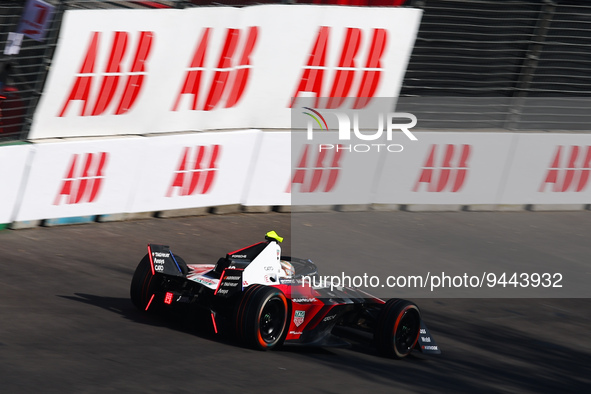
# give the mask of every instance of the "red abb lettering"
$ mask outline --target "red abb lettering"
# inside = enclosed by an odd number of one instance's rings
[[[254,49],[258,35],[258,27],[250,27],[243,51],[236,69],[233,72],[233,84],[226,102],[225,107],[227,108],[235,106],[242,96],[244,92],[249,76],[251,66],[250,57]]]
[[[107,106],[111,103],[120,79],[121,69],[120,65],[126,50],[128,38],[128,34],[124,32],[115,32],[114,38],[111,48],[111,53],[105,71],[98,97],[92,112],[92,116],[100,115],[105,111]],[[96,46],[98,43],[98,39],[93,50],[96,51]]]
[[[204,62],[207,45],[210,36],[211,28],[205,28],[193,57],[182,88],[176,100],[172,110],[176,112],[180,100],[183,94],[192,94],[193,96],[192,110],[196,110],[202,75],[204,68]]]
[[[207,111],[212,110],[218,104],[225,89],[226,85],[231,69],[233,57],[236,49],[239,36],[239,29],[227,29],[227,33],[224,45],[217,66],[217,70],[214,74],[214,76],[206,102],[203,109]]]
[[[66,204],[91,203],[95,201],[101,188],[104,177],[104,170],[108,156],[107,152],[94,153],[87,153],[82,168],[78,168],[78,154],[73,155],[69,168],[64,179],[54,202],[54,205],[58,205],[65,199]]]
[[[378,86],[383,68],[380,60],[383,56],[387,41],[387,32],[383,29],[373,29],[373,33],[369,55],[368,55],[359,90],[356,96],[356,100],[352,108],[359,109],[366,107],[374,96]]]
[[[132,107],[135,102],[143,84],[147,71],[145,65],[151,50],[153,38],[153,32],[141,32],[138,44],[132,65],[130,73],[127,77],[127,79],[123,93],[115,114],[118,115],[126,113]]]
[[[340,107],[345,99],[348,95],[354,78],[356,65],[355,58],[360,47],[361,35],[361,30],[359,29],[348,28],[347,31],[343,47],[341,51],[341,56],[332,86],[331,92],[326,107],[329,108],[336,108]]]
[[[576,192],[582,192],[586,187],[588,182],[591,169],[591,146],[582,147],[582,146],[573,145],[570,150],[570,154],[567,159],[566,166],[561,166],[563,146],[558,146],[556,152],[544,179],[539,189],[539,193],[546,191],[546,186],[551,186],[551,191],[556,192],[565,192],[569,191]]]
[[[67,108],[72,101],[82,101],[83,105],[79,116],[95,116],[102,115],[113,102],[122,79],[127,77],[114,114],[119,115],[128,112],[134,104],[143,85],[144,79],[147,73],[146,64],[151,51],[154,32],[140,31],[135,54],[132,59],[131,69],[127,72],[122,70],[122,61],[127,53],[130,36],[128,32],[116,31],[113,36],[109,57],[102,75],[100,86],[92,111],[88,107],[91,100],[91,88],[94,78],[98,78],[94,70],[101,38],[101,32],[93,32],[84,59],[67,98],[58,116],[61,117],[65,116]]]
[[[225,40],[207,96],[206,100],[201,109],[207,111],[212,110],[218,106],[226,94],[225,108],[229,108],[236,105],[244,93],[252,66],[250,61],[250,57],[254,49],[258,36],[258,27],[248,27],[247,36],[243,40],[241,54],[238,57],[240,38],[245,35],[238,29],[227,29]],[[191,110],[197,110],[201,86],[202,75],[205,70],[204,62],[211,34],[211,28],[206,28],[200,39],[187,72],[181,89],[171,110],[177,112],[182,96],[188,94],[193,96]]]
[[[211,146],[196,146],[192,169],[190,165],[190,147],[185,147],[183,151],[180,163],[169,188],[166,197],[172,197],[174,191],[178,190],[178,196],[188,196],[193,195],[196,191],[199,195],[208,193],[213,183],[218,168],[216,163],[221,150],[221,145],[213,145]]]
[[[315,192],[319,187],[323,185],[322,192],[330,192],[336,184],[341,168],[340,162],[343,151],[342,149],[330,150],[323,150],[319,152],[312,167],[308,166],[308,157],[312,145],[306,144],[300,158],[291,181],[287,187],[286,192],[291,194],[292,185],[300,184],[299,192],[305,193],[310,192]],[[332,158],[329,158],[329,152],[332,152]]]
[[[449,184],[451,192],[458,192],[463,186],[466,179],[468,168],[467,162],[471,152],[471,145],[463,145],[460,147],[450,144],[446,145],[442,161],[440,166],[436,166],[437,145],[432,145],[430,152],[425,162],[413,189],[414,193],[418,191],[421,184],[427,184],[427,192],[443,192]]]
[[[352,108],[359,109],[366,107],[374,96],[378,88],[381,75],[383,71],[381,59],[385,51],[387,40],[387,31],[383,29],[372,29],[368,52],[364,67],[358,67],[356,59],[362,40],[362,29],[349,27],[346,31],[343,45],[333,81],[325,108],[339,108],[349,95],[353,82],[357,75],[361,74],[359,87],[354,97],[357,97]],[[320,99],[323,95],[322,91],[324,71],[328,70],[326,62],[326,55],[330,32],[330,26],[321,26],[315,42],[292,99],[290,107],[294,104],[296,98],[302,93],[312,93],[316,98],[314,107],[321,108]]]
[[[330,31],[330,27],[321,25],[317,38],[305,67],[304,68],[303,73],[295,93],[292,97],[297,98],[301,92],[312,92],[316,96],[316,100],[313,106],[317,108],[319,107],[319,100],[322,95],[321,91],[324,73],[326,66],[326,49]],[[292,100],[290,107],[294,104]]]
[[[90,88],[92,83],[92,76],[94,72],[94,67],[96,59],[96,54],[98,50],[98,45],[100,34],[99,32],[93,32],[91,39],[85,58],[79,71],[79,75],[75,80],[69,96],[62,108],[59,117],[63,117],[69,103],[73,101],[79,100],[84,102],[81,113],[82,116],[87,113],[86,109],[89,101]]]

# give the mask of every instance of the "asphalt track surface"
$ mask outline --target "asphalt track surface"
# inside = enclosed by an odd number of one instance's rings
[[[241,392],[318,392],[325,393],[368,392],[470,393],[479,392],[588,392],[591,387],[591,302],[587,299],[417,299],[422,314],[444,354],[434,358],[418,354],[399,361],[379,357],[371,347],[354,337],[350,348],[286,348],[266,353],[244,348],[229,339],[219,338],[192,320],[147,316],[134,308],[129,299],[129,286],[135,267],[144,254],[147,242],[165,243],[190,263],[214,262],[226,252],[256,242],[271,228],[286,236],[284,250],[290,250],[290,217],[287,213],[218,215],[170,219],[153,219],[0,232],[0,319],[0,393],[58,392],[63,393],[139,392],[146,393]],[[333,213],[310,214],[305,223],[311,230],[340,225],[343,215],[376,215],[390,222],[393,239],[413,229],[446,226],[446,238],[462,237],[467,231],[476,239],[490,239],[492,229],[531,226],[546,234],[544,239],[565,237],[564,228],[572,229],[568,239],[583,233],[577,254],[568,258],[590,261],[591,212],[551,213],[406,213]],[[514,249],[515,240],[509,231],[505,239],[497,238],[487,251],[481,246],[464,245],[466,256],[492,252],[510,242]],[[542,241],[533,234],[518,239],[525,253]],[[441,235],[425,231],[424,239],[435,244]]]

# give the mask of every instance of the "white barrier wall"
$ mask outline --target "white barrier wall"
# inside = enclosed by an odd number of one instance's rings
[[[326,133],[318,136],[311,142],[300,136],[292,139],[291,176],[290,180],[291,185],[292,205],[355,205],[368,204],[372,201],[375,178],[378,173],[380,155],[359,153],[344,149],[338,149],[333,146],[335,138]]]
[[[505,204],[591,204],[591,189],[590,185],[591,161],[591,134],[545,134],[519,134],[513,158],[510,164],[511,168],[507,175],[506,184],[499,202]]]
[[[0,196],[0,224],[10,223],[13,219],[14,208],[17,204],[22,185],[27,169],[27,161],[29,160],[32,148],[32,145],[17,145],[13,146],[0,147],[0,185],[2,185]]]
[[[393,103],[398,94],[420,22],[421,10],[401,8],[343,7],[306,5],[262,5],[242,8],[223,7],[159,10],[69,10],[65,14],[55,55],[29,137],[33,139],[60,137],[136,134],[220,129],[269,128],[290,128],[290,109],[293,97],[350,97],[359,99],[344,103],[337,99],[325,104],[333,108],[366,108],[374,97],[389,97]],[[315,103],[315,108],[323,108],[323,103]]]
[[[406,142],[404,151],[397,153],[382,151],[380,155],[370,155],[345,150],[339,155],[331,149],[323,157],[318,149],[322,136],[313,142],[294,143],[288,132],[263,132],[259,130],[195,133],[147,137],[119,137],[95,140],[38,143],[30,145],[0,147],[0,179],[5,187],[0,208],[0,223],[123,213],[148,212],[237,204],[248,206],[376,204],[432,204],[443,205],[516,204],[591,205],[591,134],[417,133],[418,141]]]
[[[261,131],[244,131],[201,133],[185,135],[154,137],[145,138],[144,149],[142,155],[141,170],[138,175],[138,183],[134,191],[133,201],[128,212],[144,212],[235,204],[241,204],[246,182],[250,175],[253,157]]]
[[[353,7],[302,5],[263,5],[239,8],[225,7],[155,10],[70,10],[65,13],[58,45],[30,133],[33,145],[0,147],[0,182],[4,186],[0,208],[0,223],[241,204],[246,206],[382,204],[389,205],[562,204],[591,205],[591,134],[534,134],[528,133],[414,132],[419,141],[410,141],[400,134],[403,151],[370,154],[354,150],[319,149],[321,144],[335,141],[319,131],[311,141],[292,138],[292,108],[303,104],[292,97],[305,97],[307,105],[328,112],[385,108],[392,108],[398,95],[420,22],[421,10],[392,7]],[[67,137],[104,137],[110,138],[76,139]],[[52,138],[66,138],[57,142],[47,142]]]
[[[383,204],[494,204],[499,201],[499,194],[502,189],[509,155],[516,135],[508,133],[472,133],[460,132],[456,133],[414,132],[419,141],[404,142],[404,150],[399,153],[387,153],[377,186],[377,190],[373,202]]]
[[[291,184],[291,132],[263,132],[253,160],[252,172],[245,188],[245,193],[241,202],[246,206],[260,206],[291,205],[291,194],[289,191]]]
[[[139,173],[142,166],[142,153],[146,142],[145,138],[137,137],[133,138],[116,138],[101,140],[46,143],[33,145],[33,153],[30,170],[25,178],[25,191],[15,218],[16,222],[42,219],[104,214],[128,211],[131,196],[135,190]]]
[[[223,205],[240,203],[246,180],[249,174],[254,150],[260,131],[237,131],[233,132],[200,133],[160,137],[138,137],[83,141],[35,144],[31,168],[26,180],[25,192],[16,215],[16,221],[22,221],[120,213],[154,211]]]
[[[312,142],[300,137],[294,138],[290,132],[264,132],[261,145],[256,157],[254,171],[245,196],[242,202],[244,206],[277,205],[343,205],[368,204],[372,202],[373,188],[379,165],[379,155],[371,155],[357,154],[347,150],[325,149],[335,138],[325,134],[319,136]]]

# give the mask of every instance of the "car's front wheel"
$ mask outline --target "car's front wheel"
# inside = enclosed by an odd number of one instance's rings
[[[251,285],[244,293],[237,307],[235,325],[237,336],[246,345],[257,349],[266,350],[274,349],[282,344],[287,334],[289,327],[289,315],[290,309],[288,299],[281,290],[271,287],[260,285]]]
[[[379,315],[374,335],[374,339],[377,349],[381,354],[389,357],[400,358],[406,357],[412,350],[417,343],[420,332],[420,312],[416,304],[406,300],[400,299],[392,299],[387,301]]]

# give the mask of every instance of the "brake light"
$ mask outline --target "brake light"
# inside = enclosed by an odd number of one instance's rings
[[[164,303],[170,305],[172,302],[173,297],[173,293],[169,292],[168,292],[165,294]]]

